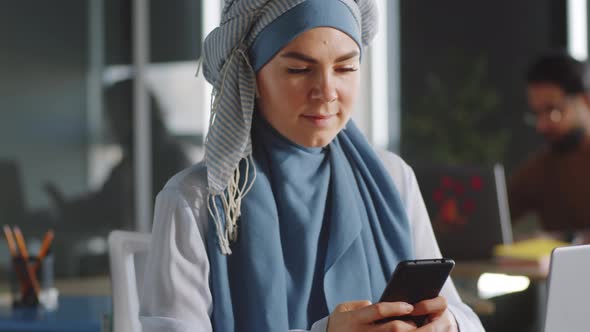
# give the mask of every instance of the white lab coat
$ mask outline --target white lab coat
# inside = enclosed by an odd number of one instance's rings
[[[173,177],[159,194],[156,201],[152,243],[148,256],[143,285],[140,295],[140,318],[143,332],[180,332],[197,331],[208,332],[212,331],[210,316],[212,309],[212,296],[209,287],[209,264],[206,248],[206,237],[208,225],[208,211],[206,203],[206,171],[202,162],[185,170]],[[384,151],[377,151],[385,167],[390,173],[399,192],[411,224],[412,242],[416,259],[442,257],[413,171],[401,158],[392,153]],[[461,331],[466,332],[485,331],[474,312],[462,302],[450,278],[440,294],[445,297]],[[327,317],[313,324],[311,332],[326,332]]]

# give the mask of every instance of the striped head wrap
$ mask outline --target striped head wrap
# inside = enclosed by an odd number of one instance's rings
[[[237,221],[240,214],[240,202],[247,192],[255,177],[248,179],[249,167],[254,167],[251,157],[252,147],[250,133],[255,104],[256,82],[256,72],[282,48],[299,34],[311,28],[330,24],[301,25],[303,31],[291,31],[289,36],[281,36],[278,43],[276,34],[272,34],[272,24],[293,10],[304,6],[321,8],[327,3],[348,9],[353,20],[352,29],[340,29],[349,34],[360,46],[369,44],[377,30],[377,14],[374,0],[226,0],[219,26],[208,35],[203,44],[203,72],[207,81],[213,85],[213,98],[208,136],[205,143],[205,163],[207,167],[208,193],[208,206],[215,223],[222,253],[231,254],[229,242],[237,238]],[[272,38],[272,47],[264,47],[265,52],[260,52],[258,46],[263,38]],[[245,174],[240,174],[239,165],[243,159],[247,168]],[[299,20],[309,17],[294,17]],[[298,11],[305,15],[305,11]]]

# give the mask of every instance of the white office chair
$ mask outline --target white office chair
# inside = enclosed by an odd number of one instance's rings
[[[113,332],[141,332],[141,327],[138,316],[139,312],[139,305],[138,290],[141,286],[143,281],[143,269],[145,264],[145,260],[151,239],[151,234],[115,230],[110,233],[108,238],[112,288],[113,304]]]

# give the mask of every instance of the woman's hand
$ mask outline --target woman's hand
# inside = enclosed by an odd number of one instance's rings
[[[458,328],[455,319],[448,309],[446,298],[440,296],[433,299],[423,301],[416,303],[412,312],[411,315],[416,316],[427,316],[425,325],[416,330],[416,332],[458,332]]]
[[[419,302],[415,306],[402,302],[385,302],[372,304],[368,301],[356,301],[343,303],[337,306],[329,318],[328,327],[327,332],[346,332],[363,331],[378,332],[382,331],[393,332],[404,332],[408,331],[423,332],[459,332],[455,319],[448,309],[446,299],[440,296],[436,298]],[[380,324],[375,324],[375,321],[391,317],[408,315],[409,314],[415,316],[427,316],[426,324],[419,328],[411,321],[406,321],[396,320]]]
[[[354,332],[358,331],[379,332],[403,332],[416,330],[415,323],[397,320],[375,325],[375,321],[391,317],[408,315],[413,312],[414,308],[412,305],[402,302],[384,302],[372,304],[368,301],[354,301],[352,302],[346,302],[338,305],[329,317],[327,332]],[[427,304],[422,310],[429,310],[430,305]]]

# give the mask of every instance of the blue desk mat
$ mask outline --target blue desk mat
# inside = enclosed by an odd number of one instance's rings
[[[104,315],[112,313],[112,301],[110,296],[59,296],[59,307],[54,311],[48,311],[43,309],[25,308],[6,308],[0,309],[0,332],[97,332],[101,332],[102,319]]]

